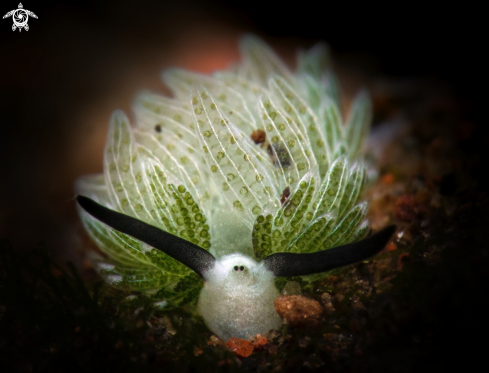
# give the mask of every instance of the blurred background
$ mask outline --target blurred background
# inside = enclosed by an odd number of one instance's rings
[[[0,162],[0,236],[9,238],[16,249],[28,252],[42,241],[62,260],[77,260],[80,227],[75,210],[73,183],[79,175],[102,172],[102,159],[109,117],[114,109],[121,108],[130,113],[131,99],[139,89],[147,89],[168,94],[158,75],[165,67],[176,66],[206,73],[225,67],[239,58],[237,43],[241,34],[250,32],[260,35],[293,67],[296,48],[306,48],[318,41],[326,41],[331,47],[336,70],[347,94],[362,85],[376,90],[375,81],[393,81],[406,85],[419,80],[432,82],[456,97],[471,128],[477,125],[483,72],[480,39],[482,26],[478,19],[480,10],[465,3],[451,9],[448,5],[433,6],[425,2],[395,2],[387,6],[373,3],[299,1],[290,3],[252,0],[238,3],[217,0],[172,2],[145,0],[132,2],[85,1],[24,1],[23,6],[37,15],[39,19],[29,18],[29,32],[11,31],[12,21],[9,17],[0,21],[0,103],[1,107]],[[17,1],[2,1],[0,12],[4,14],[17,7]]]

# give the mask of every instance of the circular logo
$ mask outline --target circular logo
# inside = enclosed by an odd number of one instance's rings
[[[28,19],[28,13],[23,9],[18,9],[14,11],[13,16],[13,21],[15,25],[16,26],[20,28],[24,27],[27,23]]]
[[[23,8],[22,3],[19,3],[18,8],[10,11],[3,16],[4,19],[8,17],[12,17],[13,22],[12,29],[14,32],[17,28],[20,32],[23,28],[27,31],[30,29],[27,23],[30,16],[34,18],[38,18],[33,12]]]

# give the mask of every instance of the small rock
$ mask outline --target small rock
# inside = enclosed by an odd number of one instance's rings
[[[306,336],[307,337],[300,338],[298,341],[298,343],[299,347],[304,348],[307,346],[311,339],[312,338],[310,338]]]
[[[160,323],[164,326],[165,326],[168,333],[172,335],[176,334],[176,330],[173,326],[168,316],[164,315],[165,316],[160,317]]]
[[[176,334],[176,330],[173,326],[171,321],[170,320],[167,315],[163,315],[165,316],[157,317],[153,316],[148,319],[149,325],[147,324],[149,326],[157,330],[161,330],[162,329],[166,330],[169,334],[173,335]]]
[[[302,292],[301,287],[299,283],[295,281],[287,281],[282,291],[282,294],[285,295],[301,295]]]
[[[259,333],[256,338],[253,342],[254,349],[259,350],[264,349],[268,344],[268,340],[267,338],[262,336]]]
[[[250,356],[253,352],[254,347],[252,343],[246,340],[237,338],[231,338],[226,342],[226,346],[232,350],[237,355],[244,358]]]
[[[332,303],[332,297],[328,292],[327,294],[326,292],[322,294],[321,299],[322,302],[324,306],[325,312],[327,315],[331,315],[335,310],[335,309]]]
[[[397,268],[398,270],[402,270],[403,267],[411,258],[409,254],[410,253],[404,252],[406,253],[402,253],[398,258],[397,264]]]
[[[395,209],[395,213],[397,218],[403,221],[407,222],[411,222],[417,217],[424,216],[426,212],[426,208],[416,200],[415,196],[408,194],[403,194],[396,200]]]
[[[211,335],[210,339],[207,343],[208,345],[212,345],[217,347],[218,346],[222,346],[224,345],[223,341],[214,335]]]
[[[336,302],[340,303],[344,298],[344,295],[340,293],[336,293],[338,294],[335,294],[334,298]]]
[[[298,295],[293,295],[291,296],[280,296],[275,301],[275,307],[279,315],[293,327],[312,327],[317,326],[320,322],[323,311],[323,307],[317,301]]]
[[[268,340],[272,341],[277,339],[281,337],[281,333],[277,330],[273,330],[273,328],[267,335]]]

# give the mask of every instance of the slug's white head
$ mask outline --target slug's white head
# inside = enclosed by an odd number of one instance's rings
[[[217,335],[224,340],[233,337],[248,339],[259,334],[264,334],[270,330],[280,328],[281,320],[274,307],[274,300],[279,295],[274,283],[275,275],[266,269],[263,261],[259,263],[248,257],[241,254],[231,254],[216,260],[214,267],[205,273],[206,283],[201,291],[198,303],[198,311],[202,315],[207,326]]]

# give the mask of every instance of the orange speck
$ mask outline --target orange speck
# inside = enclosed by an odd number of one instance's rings
[[[254,348],[252,343],[246,340],[238,338],[231,338],[226,342],[226,346],[232,350],[237,355],[241,357],[247,357],[251,355],[253,351]]]
[[[268,343],[268,342],[267,338],[262,336],[259,334],[258,334],[255,341],[254,342],[254,348],[258,350],[261,349],[263,349]]]
[[[393,174],[389,173],[387,173],[382,177],[381,181],[383,184],[390,185],[394,183],[395,179]]]
[[[402,253],[398,258],[397,265],[398,270],[402,270],[402,269],[404,265],[410,258],[410,257],[409,253],[405,252],[406,253]]]
[[[264,130],[259,129],[254,131],[253,131],[251,135],[251,139],[253,140],[255,144],[259,144],[263,143],[266,139],[266,134]]]
[[[391,243],[388,244],[386,250],[388,252],[394,251],[396,249],[396,245],[395,244],[391,242]]]

